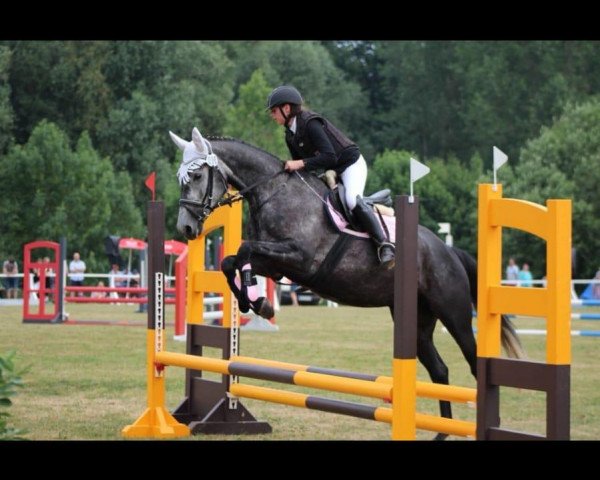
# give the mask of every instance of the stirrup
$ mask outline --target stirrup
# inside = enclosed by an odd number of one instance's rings
[[[382,242],[377,249],[377,254],[380,264],[387,269],[392,269],[395,265],[395,247],[393,243],[387,242]],[[387,258],[383,259],[382,256],[382,250],[386,247],[391,248],[391,258]]]

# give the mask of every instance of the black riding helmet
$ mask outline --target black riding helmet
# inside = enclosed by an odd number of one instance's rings
[[[267,101],[267,106],[266,110],[270,110],[274,107],[285,104],[295,104],[300,105],[304,102],[300,93],[295,87],[291,86],[284,85],[276,88],[269,94]]]

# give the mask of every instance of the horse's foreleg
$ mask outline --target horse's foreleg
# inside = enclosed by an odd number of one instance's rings
[[[224,258],[221,263],[221,270],[225,275],[230,289],[238,301],[240,310],[245,314],[249,309],[249,301],[247,295],[242,295],[242,292],[240,288],[240,283],[236,276],[236,256],[231,255]]]
[[[252,241],[243,243],[236,256],[227,257],[222,263],[222,269],[226,276],[229,286],[239,302],[240,311],[246,313],[250,308],[259,315],[265,318],[270,318],[275,314],[269,300],[259,295],[251,262],[258,262],[262,268],[268,272],[268,265],[273,265],[273,269],[280,262],[284,265],[296,264],[301,265],[304,257],[292,242],[276,242]],[[235,275],[236,270],[240,272],[240,279]]]
[[[232,292],[239,302],[239,308],[242,313],[247,313],[251,307],[253,311],[264,318],[272,318],[274,314],[271,304],[265,297],[259,297],[256,285],[256,279],[249,268],[241,268],[242,279],[238,278],[236,274],[238,263],[236,256],[229,256],[224,258],[221,264],[221,269],[225,275],[229,286]]]

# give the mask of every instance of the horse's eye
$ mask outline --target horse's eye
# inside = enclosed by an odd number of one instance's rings
[[[194,180],[198,180],[202,178],[202,171],[200,170],[192,172],[191,171],[190,175],[193,181]]]

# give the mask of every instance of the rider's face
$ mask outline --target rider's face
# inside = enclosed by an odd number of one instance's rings
[[[290,104],[286,104],[281,106],[276,106],[272,108],[270,114],[272,119],[279,125],[284,125],[285,123],[285,119],[281,112],[280,107],[282,108],[286,116],[289,116],[290,112]]]

